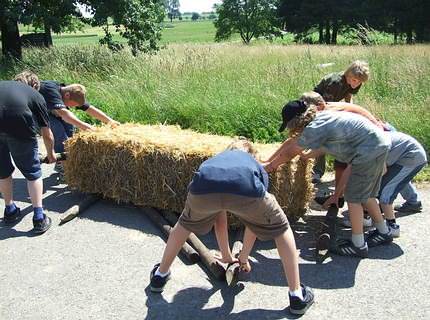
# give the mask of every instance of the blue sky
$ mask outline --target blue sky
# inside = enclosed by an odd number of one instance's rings
[[[223,1],[219,0],[179,0],[180,4],[180,12],[199,12],[197,13],[213,11],[212,6],[216,3],[220,3]]]

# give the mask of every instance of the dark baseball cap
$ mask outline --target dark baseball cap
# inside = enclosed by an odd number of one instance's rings
[[[283,122],[280,128],[279,127],[279,132],[283,132],[287,126],[287,123],[295,117],[305,112],[307,108],[306,104],[303,101],[299,100],[294,100],[289,102],[283,107],[282,112],[282,116]]]

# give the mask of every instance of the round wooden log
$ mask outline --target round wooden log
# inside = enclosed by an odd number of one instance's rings
[[[100,199],[100,196],[96,194],[89,194],[78,204],[73,206],[66,211],[60,221],[59,225],[62,225],[72,220],[82,213],[82,212],[88,208]]]

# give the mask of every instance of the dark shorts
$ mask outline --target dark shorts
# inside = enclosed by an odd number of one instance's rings
[[[345,168],[349,165],[347,163],[341,162],[335,159],[334,162],[334,168],[337,169],[347,169]]]
[[[276,199],[272,194],[266,192],[265,196],[261,198],[254,198],[236,195],[216,193],[201,195],[195,195],[188,193],[185,207],[179,219],[179,223],[186,229],[197,234],[205,234],[211,230],[218,214],[227,211],[233,214],[261,240],[268,240],[273,239],[284,233],[289,227],[288,219]]]
[[[12,162],[12,157],[16,166],[27,180],[33,181],[41,177],[42,173],[38,153],[38,145],[36,137],[27,140],[15,138],[3,133],[0,133],[0,179],[5,179],[12,175],[15,168]]]
[[[60,118],[50,114],[49,117],[51,131],[53,132],[54,140],[54,150],[56,153],[60,153],[65,151],[64,148],[64,143],[68,138],[72,137],[74,130],[74,126],[70,124],[67,123]]]

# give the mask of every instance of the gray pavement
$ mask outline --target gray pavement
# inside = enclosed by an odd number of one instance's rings
[[[16,226],[8,227],[0,223],[0,319],[254,319],[273,319],[294,318],[287,310],[288,303],[287,288],[280,261],[273,242],[259,242],[252,254],[253,271],[247,280],[234,289],[229,288],[223,283],[211,280],[199,265],[188,265],[183,259],[176,259],[172,268],[173,276],[162,295],[152,294],[148,290],[149,273],[153,265],[160,260],[165,244],[164,238],[139,209],[130,205],[118,205],[108,200],[99,201],[80,217],[62,226],[57,226],[62,213],[82,199],[82,195],[69,190],[66,185],[58,185],[51,165],[44,165],[45,191],[44,205],[53,220],[52,228],[44,235],[34,236],[31,231],[32,208],[27,195],[25,180],[19,173],[14,174],[16,201],[27,215]],[[400,216],[401,236],[391,245],[371,249],[369,260],[339,257],[329,258],[322,265],[313,261],[314,233],[324,212],[312,210],[307,217],[294,225],[295,236],[300,252],[300,268],[302,281],[315,289],[316,302],[303,319],[360,319],[364,318],[385,319],[430,319],[430,306],[428,276],[430,272],[430,224],[429,219],[430,185],[423,185],[418,187],[425,207],[424,213]],[[215,248],[213,235],[203,238],[210,248]],[[0,211],[4,209],[4,202],[0,201]]]

